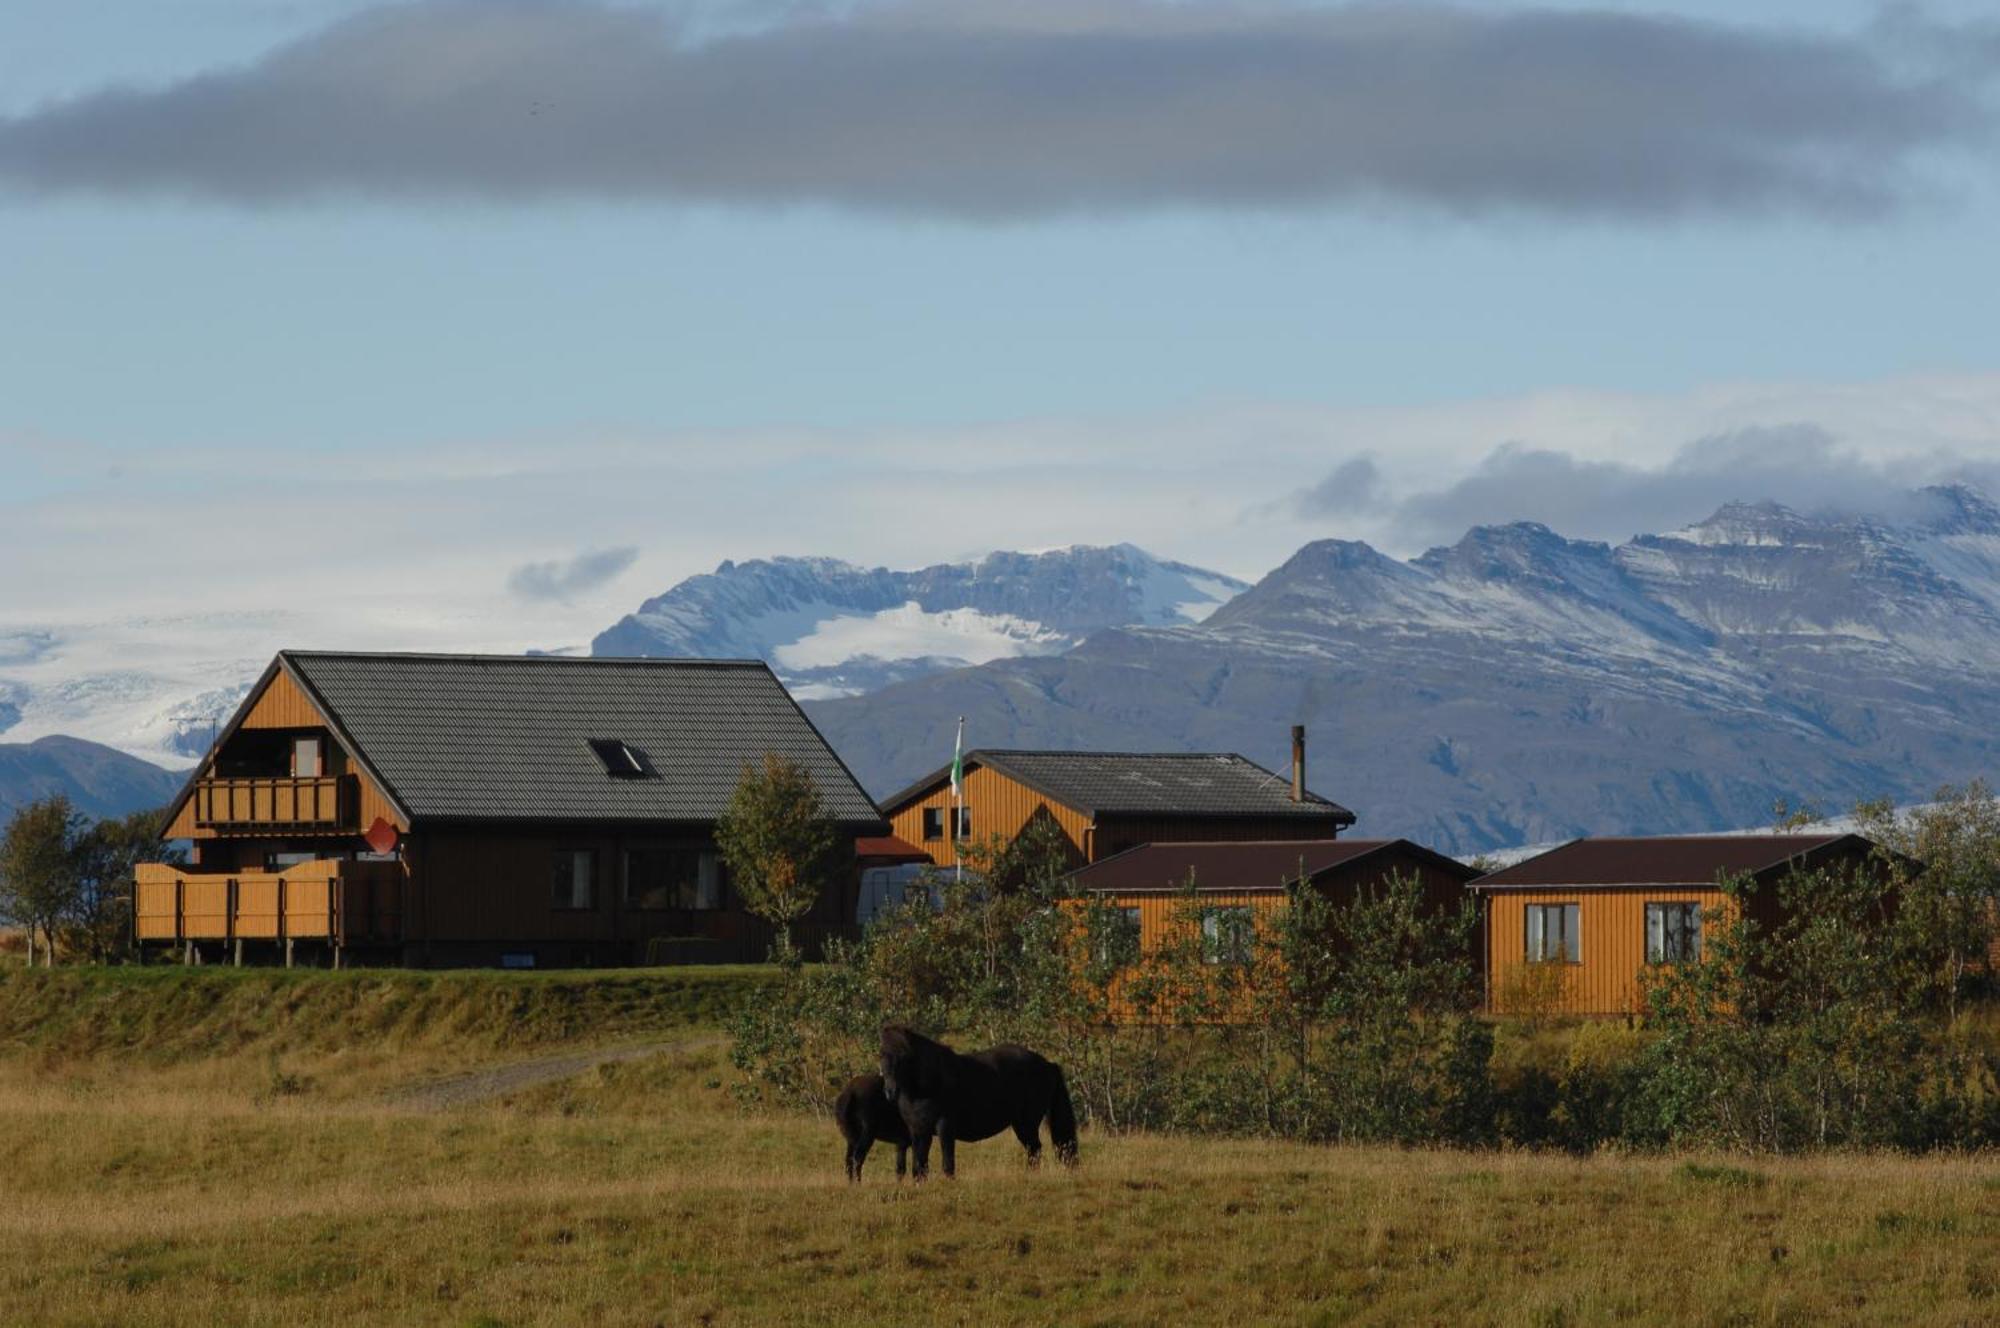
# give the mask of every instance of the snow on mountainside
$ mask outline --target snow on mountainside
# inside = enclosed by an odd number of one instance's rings
[[[816,719],[864,781],[879,793],[943,759],[957,715],[967,715],[967,742],[980,745],[1233,750],[1281,766],[1290,723],[1309,724],[1314,787],[1358,810],[1361,834],[1403,834],[1461,853],[1596,833],[1698,832],[1759,823],[1779,797],[1837,807],[1870,797],[1923,798],[1939,783],[1995,774],[2000,736],[2000,510],[1969,488],[1925,490],[1896,519],[1806,515],[1771,504],[1731,505],[1690,529],[1611,546],[1566,539],[1536,524],[1484,527],[1406,563],[1347,540],[1314,542],[1199,625],[1108,629],[1058,658],[1011,658],[811,706]]]
[[[997,552],[975,562],[942,564],[913,571],[872,570],[828,558],[780,558],[721,564],[715,572],[685,580],[595,638],[594,655],[682,655],[765,658],[801,698],[855,695],[898,681],[1007,658],[1060,654],[1106,626],[1183,626],[1200,622],[1246,587],[1230,577],[1154,557],[1128,544],[1106,548],[1078,546],[1035,553]]]

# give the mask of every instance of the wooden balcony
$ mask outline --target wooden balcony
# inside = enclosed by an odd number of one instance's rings
[[[197,782],[193,799],[196,826],[223,834],[264,833],[275,831],[337,833],[355,830],[356,788],[352,777],[324,776],[316,777],[206,778]]]
[[[140,942],[320,940],[336,945],[393,943],[402,940],[403,867],[401,863],[317,860],[274,872],[246,871],[205,873],[169,864],[140,864],[135,871],[135,935]]]

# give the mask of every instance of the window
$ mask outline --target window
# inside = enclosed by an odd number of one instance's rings
[[[1574,903],[1559,904],[1531,904],[1526,906],[1526,958],[1533,963],[1546,961],[1580,963],[1579,905]]]
[[[1212,965],[1246,965],[1250,962],[1254,928],[1252,909],[1247,906],[1214,907],[1202,917],[1203,961]]]
[[[616,739],[587,739],[588,744],[611,777],[622,779],[638,779],[650,777],[655,773],[644,756],[624,742]]]
[[[564,849],[556,851],[554,859],[552,904],[554,908],[564,910],[588,910],[595,906],[595,851],[586,849]]]
[[[923,836],[926,841],[944,839],[944,828],[947,823],[947,814],[951,809],[947,807],[928,807],[923,810]],[[970,808],[962,806],[957,809],[957,839],[969,838],[971,831]]]
[[[694,847],[661,847],[629,850],[625,856],[625,904],[636,909],[676,909],[711,910],[723,908],[727,873],[717,851]]]
[[[265,854],[265,867],[267,871],[281,872],[290,867],[319,860],[320,854],[310,851],[276,851]]]
[[[1122,967],[1135,963],[1140,955],[1141,931],[1141,910],[1136,906],[1106,908],[1099,916],[1101,920],[1099,934],[1096,938],[1095,952],[1099,962]]]
[[[321,742],[317,736],[296,738],[293,743],[292,774],[298,778],[318,778],[322,772]]]
[[[1655,964],[1699,963],[1701,956],[1702,923],[1700,904],[1687,902],[1649,903],[1645,906],[1647,962]]]

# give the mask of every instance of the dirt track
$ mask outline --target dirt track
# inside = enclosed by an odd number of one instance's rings
[[[600,1048],[531,1059],[477,1071],[467,1072],[407,1085],[388,1094],[392,1104],[426,1110],[443,1110],[486,1102],[526,1088],[565,1079],[606,1064],[631,1061],[672,1052],[686,1051],[719,1043],[722,1039],[714,1035]]]

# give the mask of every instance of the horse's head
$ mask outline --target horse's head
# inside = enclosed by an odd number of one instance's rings
[[[884,1096],[892,1103],[896,1102],[900,1093],[920,1091],[921,1069],[917,1036],[907,1027],[899,1025],[885,1025],[881,1031],[881,1072]]]

